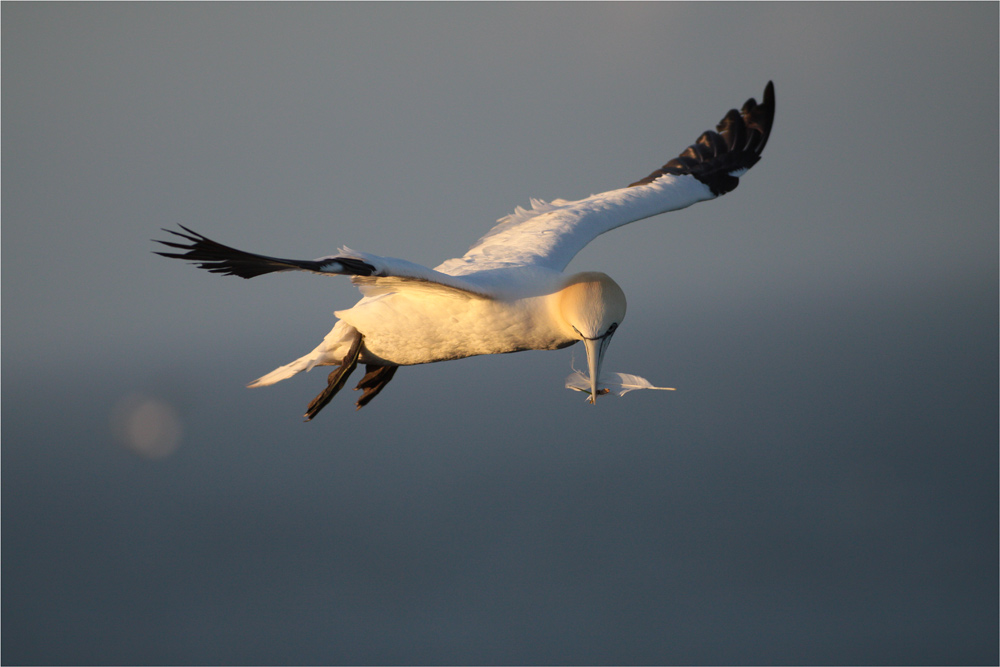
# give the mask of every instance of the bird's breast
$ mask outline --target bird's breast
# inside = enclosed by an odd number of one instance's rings
[[[512,300],[399,293],[393,293],[362,301],[349,310],[340,311],[335,314],[363,334],[365,347],[362,361],[403,365],[429,363],[486,354],[497,354],[533,349],[555,349],[570,344],[575,340],[560,322],[548,296]]]

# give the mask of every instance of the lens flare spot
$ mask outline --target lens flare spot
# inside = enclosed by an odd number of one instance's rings
[[[159,459],[167,457],[174,453],[179,446],[183,432],[182,423],[177,410],[169,403],[161,399],[142,395],[132,394],[122,398],[112,412],[112,427],[118,441],[130,450],[150,459]]]

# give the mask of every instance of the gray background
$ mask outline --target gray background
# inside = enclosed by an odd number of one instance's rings
[[[998,659],[998,66],[998,4],[307,4],[4,4],[2,9],[3,659],[4,663],[997,663]],[[181,223],[246,250],[305,259],[342,245],[431,265],[460,254],[499,217],[532,198],[579,198],[645,177],[770,80],[777,84],[777,123],[763,159],[730,196],[607,234],[583,251],[569,269],[608,271],[627,292],[631,309],[609,352],[608,370],[637,373],[678,392],[640,392],[590,405],[561,385],[580,349],[527,353],[402,369],[384,394],[358,414],[348,391],[308,425],[300,414],[326,380],[321,371],[253,392],[243,384],[311,349],[358,294],[348,281],[297,274],[246,280],[219,277],[149,254],[160,228]],[[183,435],[153,459],[129,448],[118,423],[136,401],[158,406]]]

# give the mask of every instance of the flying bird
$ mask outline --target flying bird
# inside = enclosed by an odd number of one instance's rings
[[[775,106],[773,82],[767,82],[761,104],[750,98],[739,111],[731,109],[713,131],[706,131],[680,155],[632,185],[577,200],[531,201],[531,209],[517,207],[514,213],[503,218],[462,257],[450,259],[432,269],[405,260],[373,255],[341,247],[338,253],[312,260],[283,259],[250,253],[220,244],[180,224],[182,231],[165,230],[184,241],[156,241],[186,253],[158,252],[162,256],[191,261],[210,272],[249,278],[273,272],[304,271],[325,275],[349,275],[364,297],[351,308],[334,312],[339,321],[314,350],[252,382],[249,387],[267,386],[318,366],[334,366],[325,389],[308,405],[304,418],[311,420],[343,386],[359,362],[366,370],[356,389],[363,392],[356,404],[360,410],[385,388],[400,366],[447,361],[476,355],[559,349],[582,341],[586,351],[588,376],[577,371],[565,386],[588,393],[591,403],[617,385],[619,394],[632,389],[655,387],[637,376],[600,372],[609,343],[627,313],[625,293],[607,274],[595,272],[563,273],[573,256],[599,235],[626,224],[714,198],[736,189],[740,178],[759,160],[772,128]]]

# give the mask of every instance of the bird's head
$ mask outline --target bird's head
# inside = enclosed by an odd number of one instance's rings
[[[610,277],[602,273],[588,272],[572,275],[559,294],[559,310],[564,323],[574,331],[573,336],[583,341],[586,350],[591,384],[591,403],[595,403],[598,393],[597,384],[604,355],[613,334],[624,319],[626,311],[626,299],[623,291]]]

